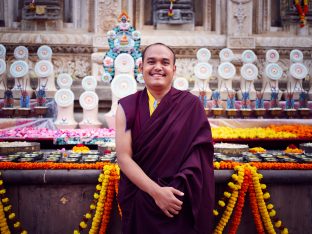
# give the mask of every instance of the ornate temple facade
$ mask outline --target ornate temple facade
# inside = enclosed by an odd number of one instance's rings
[[[261,75],[264,65],[266,51],[270,49],[276,49],[280,55],[279,63],[285,71],[290,67],[289,55],[291,50],[298,49],[302,51],[304,56],[304,63],[309,70],[309,74],[303,83],[305,87],[309,86],[309,79],[312,75],[312,2],[308,1],[308,12],[300,23],[300,17],[293,0],[182,0],[170,1],[148,0],[43,0],[0,0],[0,43],[6,47],[7,53],[6,61],[13,60],[13,53],[15,46],[24,45],[30,50],[30,63],[35,63],[37,59],[34,55],[40,45],[49,45],[53,51],[52,61],[56,77],[60,73],[67,72],[75,79],[79,80],[88,75],[96,75],[100,77],[103,72],[103,59],[105,54],[109,49],[106,33],[116,26],[118,17],[122,11],[126,11],[130,17],[132,25],[142,33],[141,48],[151,43],[162,42],[173,47],[177,55],[177,76],[185,78],[194,83],[194,66],[196,62],[196,51],[200,48],[208,48],[212,55],[211,63],[214,68],[211,80],[212,88],[217,84],[216,76],[220,50],[227,47],[234,51],[235,57],[233,64],[239,68],[242,64],[240,56],[244,50],[249,49],[254,51],[258,59],[256,64],[260,72],[259,79],[254,84],[261,83]],[[172,3],[173,16],[167,17],[171,1]],[[100,94],[100,99],[109,99],[110,95]],[[286,80],[280,82],[286,86]],[[239,86],[234,81],[234,88]]]

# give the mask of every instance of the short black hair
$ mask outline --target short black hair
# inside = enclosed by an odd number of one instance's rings
[[[165,47],[167,48],[172,52],[173,56],[173,63],[175,66],[176,58],[175,54],[172,48],[162,43],[158,42],[159,43],[155,43],[151,44],[144,48],[143,52],[142,53],[142,62],[144,62],[144,59],[146,52],[148,49],[149,48],[156,45],[160,45]]]

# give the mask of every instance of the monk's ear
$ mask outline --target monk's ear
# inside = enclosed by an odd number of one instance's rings
[[[175,76],[176,70],[176,65],[173,65],[173,72]]]
[[[139,64],[139,68],[138,69],[141,74],[143,71],[143,61]]]

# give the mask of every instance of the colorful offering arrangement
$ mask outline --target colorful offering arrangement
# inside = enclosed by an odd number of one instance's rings
[[[257,128],[238,128],[222,127],[212,128],[212,134],[214,139],[284,139],[312,138],[312,126],[308,125],[271,125],[263,129],[259,127]]]

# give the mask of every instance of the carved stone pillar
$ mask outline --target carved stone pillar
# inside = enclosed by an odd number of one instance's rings
[[[110,30],[117,24],[117,20],[122,10],[121,7],[121,0],[95,0],[95,4],[94,5],[95,9],[94,20],[95,28],[94,26],[95,33],[103,34]]]
[[[227,26],[228,24],[227,31],[228,36],[227,47],[230,48],[236,49],[251,48],[255,48],[255,38],[251,37],[252,33],[253,17],[253,2],[250,0],[229,0],[227,8]]]
[[[252,27],[253,17],[252,12],[253,2],[250,0],[230,0],[232,1],[228,1],[227,16],[228,15],[227,23],[228,27],[227,29],[228,35],[239,36],[248,36],[252,34]]]

